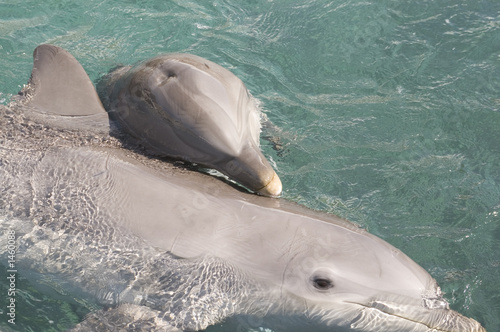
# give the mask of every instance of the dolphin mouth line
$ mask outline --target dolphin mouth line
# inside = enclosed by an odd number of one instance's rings
[[[273,177],[266,183],[261,187],[255,190],[258,192],[265,188],[274,180],[275,176],[275,174],[273,174]]]
[[[442,332],[448,332],[451,330],[444,330],[440,328],[432,326],[424,322],[409,318],[409,317],[402,316],[394,312],[391,312],[390,308],[383,302],[379,301],[373,301],[368,304],[358,303],[360,302],[344,301],[347,303],[358,305],[364,308],[362,310],[351,323],[351,325],[357,323],[363,319],[363,312],[367,309],[374,309],[384,314],[395,317],[417,324],[421,325],[433,331]]]

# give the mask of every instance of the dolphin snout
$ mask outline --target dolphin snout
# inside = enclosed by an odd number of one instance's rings
[[[282,184],[280,179],[278,175],[274,172],[273,171],[273,176],[270,182],[267,184],[262,188],[258,190],[257,189],[257,193],[261,194],[261,195],[274,197],[280,195],[282,191]]]
[[[249,189],[261,195],[274,197],[280,195],[282,190],[282,185],[281,180],[267,160],[261,152],[260,149],[252,144],[247,144],[238,156],[232,158],[227,162],[222,165],[214,165],[214,167],[234,180]]]
[[[414,301],[408,298],[406,302],[404,297],[399,297],[391,300],[386,299],[380,300],[373,300],[361,305],[365,307],[357,317],[355,321],[351,322],[351,326],[361,330],[369,326],[380,323],[380,312],[384,313],[386,317],[386,321],[390,320],[394,320],[394,326],[399,326],[399,331],[428,331],[459,332],[487,332],[479,323],[471,318],[466,317],[453,310],[449,309],[446,300],[439,300],[433,301],[432,306],[428,308],[428,303],[410,303]]]
[[[263,163],[250,163],[236,159],[235,159],[228,163],[228,165],[225,169],[221,169],[221,171],[237,182],[249,189],[261,195],[275,197],[280,195],[282,191],[282,184],[279,177],[265,159],[262,159]]]

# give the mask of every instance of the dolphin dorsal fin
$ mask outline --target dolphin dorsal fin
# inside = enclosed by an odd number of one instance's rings
[[[42,44],[35,49],[33,55],[33,68],[30,80],[20,93],[22,103],[30,108],[24,110],[26,115],[49,126],[68,129],[88,130],[104,134],[109,133],[109,121],[107,113],[103,107],[92,82],[79,62],[69,53],[63,49],[54,45]]]
[[[107,113],[104,109],[93,85],[85,71],[80,64],[70,53],[59,47],[47,44],[44,44],[37,47],[34,51],[33,55],[34,61],[32,73],[28,86],[28,105],[32,106],[44,113],[55,115],[68,116],[87,116]]]

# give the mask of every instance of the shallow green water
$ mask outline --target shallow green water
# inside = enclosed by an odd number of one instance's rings
[[[40,43],[53,43],[70,51],[82,64],[94,81],[117,64],[128,64],[166,52],[187,52],[203,56],[228,68],[242,79],[279,130],[271,134],[279,138],[279,149],[275,150],[267,140],[262,142],[266,155],[274,161],[285,188],[284,197],[314,208],[337,214],[357,223],[399,248],[432,274],[446,293],[452,308],[481,322],[488,331],[500,331],[500,4],[497,0],[425,1],[178,1],[77,1],[0,1],[0,103],[5,104],[28,80],[32,64],[32,51]],[[36,331],[41,323],[62,330],[81,314],[81,307],[44,299],[41,313],[34,318],[27,314],[24,323]],[[42,297],[27,285],[22,298],[31,303]]]

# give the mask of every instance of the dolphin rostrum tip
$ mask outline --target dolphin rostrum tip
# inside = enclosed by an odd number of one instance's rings
[[[280,196],[282,191],[282,183],[278,175],[274,172],[273,176],[270,182],[265,186],[257,191],[260,194],[265,196],[276,197]]]

